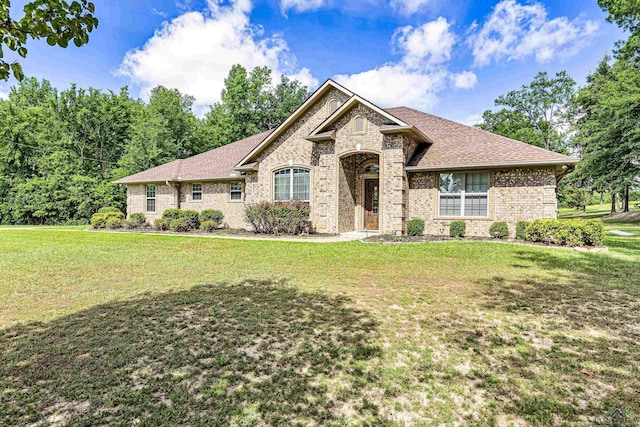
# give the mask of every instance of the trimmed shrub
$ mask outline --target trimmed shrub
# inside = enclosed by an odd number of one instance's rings
[[[139,226],[137,222],[131,218],[124,221],[124,227],[127,229],[134,229],[138,227]]]
[[[171,222],[169,227],[171,231],[178,232],[187,232],[191,230],[191,229],[187,220],[187,219],[183,218],[179,218],[172,221]]]
[[[508,226],[506,222],[494,222],[490,227],[489,232],[490,236],[495,237],[502,239],[506,238],[510,235],[509,234]]]
[[[144,214],[142,213],[132,213],[130,216],[130,220],[132,220],[136,225],[141,227],[145,225],[146,223],[146,218]]]
[[[411,219],[406,222],[406,234],[409,236],[419,236],[423,235],[424,231],[425,225],[424,221],[420,219]]]
[[[527,240],[535,242],[547,242],[551,239],[556,244],[561,245],[572,246],[593,245],[597,246],[601,245],[604,238],[604,230],[601,221],[597,220],[583,221],[577,220],[538,219],[531,222],[527,228],[526,235]]]
[[[182,211],[182,217],[180,217],[185,219],[188,225],[191,230],[197,230],[200,226],[201,221],[200,220],[199,214],[197,211],[193,210],[186,210]]]
[[[177,219],[181,218],[183,215],[183,211],[179,209],[173,208],[169,208],[164,211],[162,215],[162,218],[170,222]]]
[[[518,221],[516,224],[516,239],[522,240],[526,240],[526,231],[529,224],[529,222],[523,221]]]
[[[200,225],[200,230],[207,232],[212,232],[216,230],[218,226],[218,224],[214,221],[203,221]]]
[[[101,207],[103,208],[99,208],[97,213],[106,213],[117,212],[121,212],[118,208],[112,207]]]
[[[248,206],[245,212],[247,220],[251,223],[257,233],[272,234],[290,234],[292,235],[304,233],[309,228],[309,203],[298,201],[290,202],[264,202],[254,205]]]
[[[201,222],[205,222],[212,221],[218,224],[222,224],[224,217],[223,213],[219,210],[211,209],[207,209],[202,211],[201,211],[199,215],[200,219]]]
[[[165,231],[169,230],[170,224],[168,220],[161,218],[159,218],[154,221],[153,228],[157,231]]]
[[[603,224],[601,220],[589,220],[584,223],[582,233],[583,231],[583,241],[585,245],[592,246],[602,246],[604,238],[604,228]]]
[[[106,227],[110,229],[118,229],[122,227],[123,225],[123,220],[115,216],[110,216],[106,221]]]
[[[121,221],[124,220],[124,213],[117,211],[119,212],[110,211],[112,212],[98,213],[93,214],[90,221],[93,228],[103,228],[107,227],[107,221],[111,218],[115,218]]]
[[[464,221],[460,220],[455,220],[457,221],[452,221],[450,224],[450,233],[450,237],[463,237],[466,233],[466,224]]]

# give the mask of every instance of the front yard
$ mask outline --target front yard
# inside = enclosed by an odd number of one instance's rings
[[[171,236],[93,233],[70,229],[0,230],[0,425],[57,424],[84,425],[355,425],[592,425],[592,419],[618,407],[640,414],[640,238],[606,237],[610,253],[589,253],[486,242],[445,242],[397,245],[350,243],[331,244],[225,240]],[[640,234],[639,223],[612,223],[607,226]]]

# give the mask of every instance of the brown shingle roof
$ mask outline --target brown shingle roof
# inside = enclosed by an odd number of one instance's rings
[[[266,138],[273,131],[269,130],[235,142],[214,149],[185,159],[179,159],[115,181],[120,184],[152,182],[159,182],[169,180],[181,180],[186,181],[220,179],[230,179],[234,174],[239,175],[234,169],[237,163]]]
[[[439,117],[406,107],[389,108],[386,111],[423,132],[433,143],[421,146],[409,161],[407,166],[412,167],[430,169],[460,167],[527,164],[564,163],[577,163],[576,159],[541,148]]]

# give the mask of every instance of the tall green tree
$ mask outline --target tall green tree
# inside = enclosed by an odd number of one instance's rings
[[[613,193],[617,192],[622,195],[624,201],[623,206],[624,211],[629,211],[629,190],[639,184],[640,170],[640,73],[631,59],[622,57],[610,65],[609,58],[605,58],[588,78],[588,82],[578,95],[577,102],[581,109],[582,116],[578,123],[578,133],[576,137],[582,156],[576,175],[585,179],[591,179],[598,188],[609,187]],[[612,203],[612,211],[615,211],[615,197]]]
[[[636,0],[598,0],[598,4],[608,13],[607,20],[616,24],[630,33],[629,39],[618,43],[618,54],[628,60],[632,60],[636,62],[640,61],[640,1]]]
[[[574,120],[573,101],[576,91],[576,83],[565,70],[551,77],[545,72],[539,72],[530,83],[499,97],[495,100],[495,105],[504,107],[498,111],[486,110],[483,115],[483,122],[477,126],[486,130],[551,150],[563,153],[568,153],[570,145],[570,137]]]
[[[28,53],[27,44],[28,39],[39,39],[44,38],[51,47],[57,45],[65,49],[71,40],[78,47],[88,43],[89,35],[98,25],[98,19],[94,16],[95,4],[86,0],[69,1],[61,0],[33,0],[26,3],[23,7],[21,17],[16,17],[16,8],[11,8],[11,0],[0,0],[0,79],[7,80],[12,73],[19,81],[25,77],[20,63],[16,61],[9,62],[4,58],[5,48],[14,52],[24,59]]]
[[[196,135],[197,120],[192,111],[194,98],[183,94],[176,90],[158,86],[152,90],[149,103],[139,109],[131,126],[131,137],[119,162],[120,166],[118,174],[122,176],[150,168],[180,158],[188,157],[202,152],[205,148]]]
[[[283,76],[274,88],[272,81],[271,70],[266,67],[256,67],[250,72],[240,65],[233,65],[225,82],[225,86],[221,94],[221,102],[214,105],[205,117],[199,130],[200,137],[209,148],[220,146],[276,127],[281,123],[301,104],[309,97],[308,89],[298,81]]]

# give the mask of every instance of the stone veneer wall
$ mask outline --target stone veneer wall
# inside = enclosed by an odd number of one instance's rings
[[[495,221],[504,221],[508,223],[510,235],[514,237],[516,221],[530,221],[537,218],[555,218],[557,214],[557,206],[555,188],[555,171],[549,167],[538,169],[522,169],[496,170],[492,172],[490,177],[491,187],[489,191],[489,217],[485,219],[472,219],[458,218],[466,221],[467,227],[467,234],[473,236],[489,236],[489,227]],[[453,219],[439,219],[437,210],[438,206],[438,193],[437,189],[438,173],[421,173],[410,173],[409,180],[408,215],[407,219],[419,218],[425,220],[425,234],[448,234],[449,225]]]

